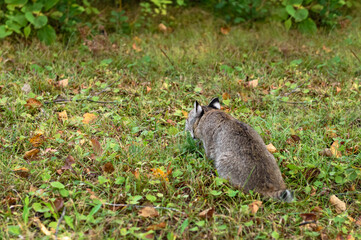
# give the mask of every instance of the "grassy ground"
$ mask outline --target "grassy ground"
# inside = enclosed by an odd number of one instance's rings
[[[233,26],[227,36],[220,33],[222,23],[200,10],[192,9],[177,17],[172,26],[174,33],[160,33],[155,22],[152,31],[138,32],[132,36],[100,35],[87,42],[71,40],[67,43],[47,47],[35,42],[30,44],[2,42],[0,64],[0,149],[1,153],[0,170],[0,238],[5,239],[19,237],[52,239],[55,234],[60,238],[82,239],[149,238],[172,239],[265,239],[297,239],[311,238],[325,239],[360,239],[361,211],[361,103],[361,62],[355,55],[361,58],[361,40],[360,19],[355,19],[345,28],[312,36],[301,35],[296,32],[285,33],[282,26],[266,24],[247,29]],[[186,114],[191,109],[195,99],[204,104],[216,96],[220,97],[225,111],[254,127],[261,135],[267,144],[272,143],[278,150],[274,153],[289,188],[294,190],[297,200],[290,204],[264,199],[255,194],[243,194],[218,177],[210,160],[205,158],[203,149],[183,132]],[[329,201],[331,195],[335,195],[346,204],[346,211],[338,211]],[[110,206],[105,203],[159,206],[156,213],[148,208]],[[257,200],[263,201],[261,208],[254,215],[249,206]],[[207,218],[199,216],[199,212],[210,208]],[[299,226],[304,220],[317,222]],[[114,103],[102,103],[93,101],[114,101]],[[70,103],[63,99],[74,99]]]

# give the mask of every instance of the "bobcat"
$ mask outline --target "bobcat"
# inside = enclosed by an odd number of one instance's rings
[[[220,110],[221,107],[218,98],[214,98],[208,106],[200,106],[197,101],[194,104],[194,109],[191,110],[186,121],[186,131],[189,131],[191,135],[194,139],[201,139],[207,157],[214,160],[216,168],[220,177],[227,179],[234,186],[241,189],[245,192],[253,190],[261,194],[266,197],[270,197],[289,202],[293,201],[293,193],[287,189],[278,166],[274,157],[267,149],[260,135],[251,127]]]

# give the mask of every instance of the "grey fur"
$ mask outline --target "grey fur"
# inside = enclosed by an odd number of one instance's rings
[[[227,179],[234,186],[241,189],[245,192],[252,190],[257,192],[267,197],[272,197],[283,201],[290,202],[294,199],[291,191],[287,190],[279,168],[273,155],[267,149],[265,144],[259,134],[251,127],[220,110],[220,106],[218,98],[214,98],[208,106],[201,106],[195,101],[194,108],[189,112],[186,124],[186,130],[190,132],[193,138],[201,140],[203,144],[207,157],[214,160],[215,166],[220,177]]]

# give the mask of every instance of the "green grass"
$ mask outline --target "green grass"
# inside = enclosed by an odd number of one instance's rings
[[[58,224],[58,238],[85,239],[139,238],[180,239],[260,239],[265,238],[296,239],[328,237],[334,240],[338,234],[360,238],[360,225],[351,219],[361,220],[361,103],[361,64],[352,52],[361,58],[361,43],[360,18],[354,19],[348,28],[311,36],[293,32],[285,33],[282,26],[266,24],[255,25],[252,29],[233,27],[228,35],[222,35],[219,30],[223,23],[198,9],[191,9],[178,16],[173,24],[174,32],[166,34],[148,30],[135,33],[131,36],[111,34],[105,48],[100,51],[93,51],[73,38],[70,42],[46,47],[36,42],[28,44],[3,41],[0,48],[0,94],[0,148],[1,154],[0,171],[0,239],[17,238],[19,234],[27,238],[48,239],[40,229],[36,217],[53,235]],[[290,204],[264,199],[255,194],[242,194],[218,177],[211,161],[205,158],[203,149],[184,134],[185,115],[192,107],[195,100],[205,104],[216,95],[221,98],[225,92],[231,97],[222,100],[224,109],[232,115],[254,127],[261,135],[267,144],[271,143],[279,150],[275,154],[288,187],[295,191],[297,201]],[[145,218],[139,215],[139,207],[112,208],[104,203],[150,205],[177,209],[182,212],[158,208],[159,217]],[[40,151],[36,160],[24,160],[24,153],[33,149],[30,139],[40,131],[46,140],[38,147]],[[322,208],[317,213],[318,230],[314,225],[298,226],[303,221],[300,214],[313,212],[315,207]],[[320,156],[319,152],[329,147],[336,139],[340,144],[341,158]],[[338,214],[328,200],[334,194],[346,203],[347,211]],[[60,198],[64,201],[65,217],[58,223],[63,207],[57,213],[50,204]],[[251,214],[248,205],[257,199],[263,201],[262,207],[255,215]],[[72,170],[59,171],[70,154],[76,160]],[[42,104],[41,108],[30,109],[24,105],[29,98],[37,98]],[[215,208],[215,213],[211,219],[200,218],[198,214],[207,208]],[[82,122],[84,113],[94,113],[98,118],[90,125]],[[153,173],[152,169],[171,170],[167,181]],[[84,99],[79,101],[46,104],[46,100],[65,99]],[[103,151],[97,155],[90,140],[94,138],[98,140]],[[68,78],[69,86],[62,88],[56,87],[54,82]],[[148,226],[166,222],[166,227],[159,230],[147,230]],[[60,122],[57,112],[67,111],[68,120]],[[296,144],[286,143],[293,134],[302,139]],[[14,169],[28,168],[28,176],[20,176]],[[250,88],[244,84],[251,80],[258,80],[258,87]],[[115,172],[104,171],[104,165],[111,162]],[[26,82],[32,87],[28,94],[21,90]],[[107,104],[91,102],[86,99],[97,101],[115,101]],[[133,42],[142,50],[138,52],[132,48]],[[172,63],[165,57],[160,48],[164,50]],[[333,136],[328,129],[333,129]]]

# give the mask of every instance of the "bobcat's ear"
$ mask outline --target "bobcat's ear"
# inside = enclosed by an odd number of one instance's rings
[[[218,98],[214,98],[209,104],[208,107],[211,107],[215,109],[220,109],[221,107],[220,102],[219,104],[219,99]]]
[[[195,112],[197,116],[201,116],[203,114],[203,110],[201,106],[197,101],[195,101],[194,106]]]

